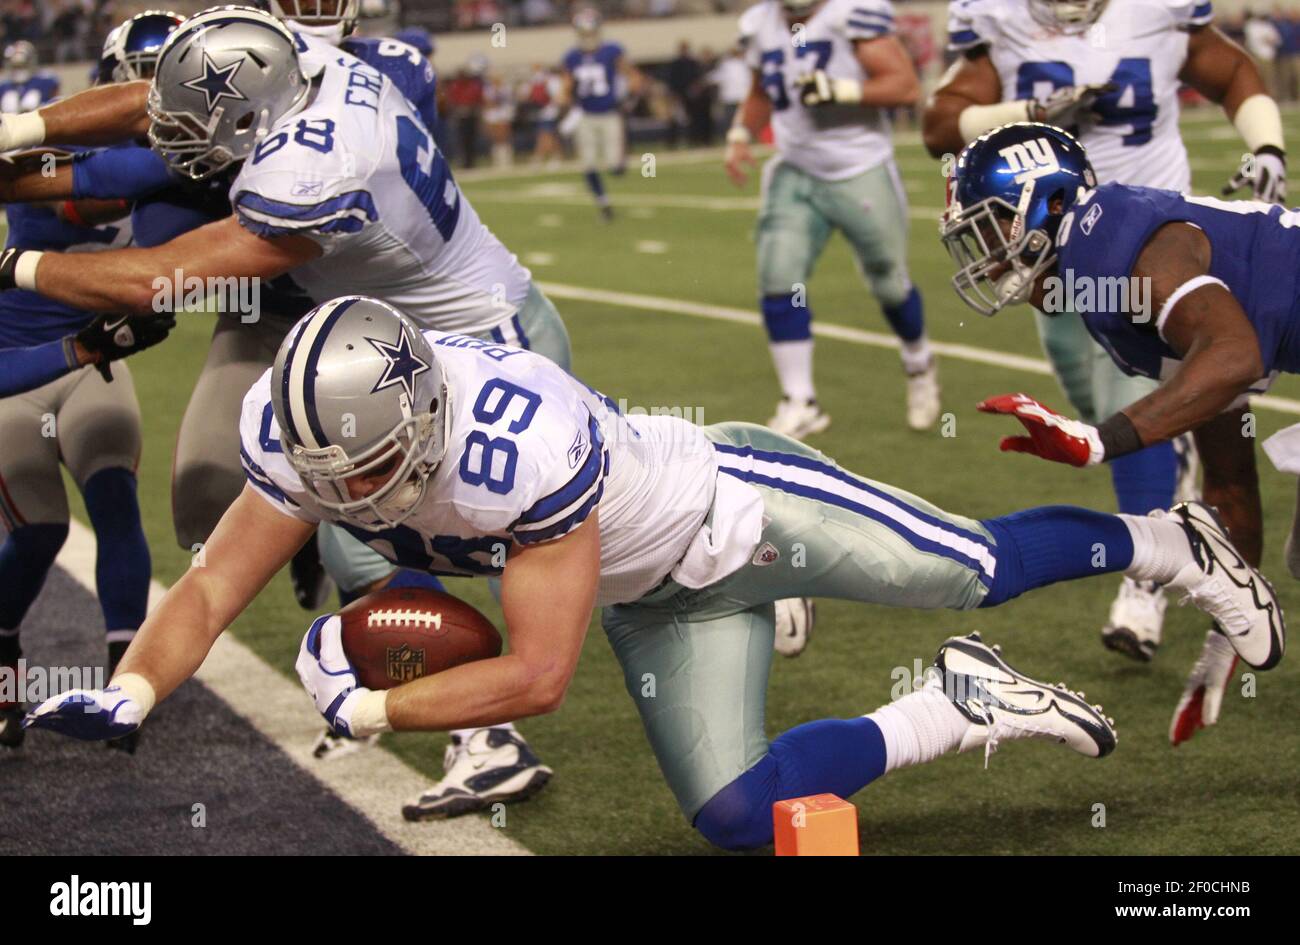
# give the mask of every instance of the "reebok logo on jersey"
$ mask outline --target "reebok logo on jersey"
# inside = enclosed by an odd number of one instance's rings
[[[779,559],[780,554],[776,547],[769,542],[764,542],[757,550],[753,556],[752,563],[757,566],[766,566],[774,563]]]
[[[1085,214],[1080,223],[1080,229],[1085,235],[1089,235],[1103,211],[1100,203],[1093,203]]]
[[[567,452],[569,469],[576,469],[582,461],[586,454],[588,446],[588,442],[584,433],[579,432]]]
[[[292,196],[298,196],[314,197],[321,194],[323,185],[323,181],[302,181],[295,184],[292,190]]]

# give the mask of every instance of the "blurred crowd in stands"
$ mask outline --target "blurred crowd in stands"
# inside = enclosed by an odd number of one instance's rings
[[[558,161],[568,148],[558,63],[541,62],[506,72],[492,69],[487,55],[476,55],[461,64],[439,60],[433,37],[444,32],[487,28],[496,23],[523,26],[568,22],[579,7],[594,5],[591,0],[405,0],[362,0],[362,12],[406,27],[396,34],[431,56],[439,72],[442,127],[436,130],[443,149],[465,167],[488,159],[497,166],[512,163],[520,153],[540,162]],[[751,86],[751,72],[738,49],[716,49],[683,40],[672,57],[650,62],[628,49],[644,78],[635,94],[629,91],[623,104],[630,141],[658,141],[672,147],[717,145]],[[104,35],[119,20],[147,6],[167,6],[186,12],[208,7],[214,0],[158,0],[157,4],[130,0],[0,0],[0,24],[4,44],[26,39],[37,45],[42,63],[82,61],[96,57]],[[1219,13],[1216,24],[1254,56],[1279,101],[1300,101],[1300,5],[1254,8],[1238,13]],[[941,21],[901,2],[896,19],[899,35],[923,78],[933,83],[952,56],[943,52]],[[737,12],[753,0],[595,0],[607,19]],[[906,112],[895,117],[906,128],[916,117]]]

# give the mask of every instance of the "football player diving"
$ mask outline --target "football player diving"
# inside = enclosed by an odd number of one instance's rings
[[[371,539],[395,562],[444,574],[499,574],[509,654],[461,665],[386,691],[363,689],[342,649],[339,617],[321,616],[305,635],[296,668],[328,724],[352,738],[389,730],[440,730],[552,712],[564,701],[595,606],[662,771],[688,821],[716,845],[737,849],[771,842],[775,800],[825,792],[847,797],[888,771],[957,751],[1038,736],[1099,758],[1115,747],[1114,724],[1078,694],[1031,680],[975,636],[946,640],[920,688],[864,717],[810,721],[767,741],[763,717],[777,598],[815,596],[919,608],[997,606],[1035,587],[1112,570],[1182,590],[1231,632],[1229,640],[1247,662],[1264,669],[1281,656],[1283,617],[1267,581],[1252,569],[1229,569],[1240,558],[1207,508],[1190,503],[1150,516],[1112,515],[1061,505],[978,520],[948,513],[900,489],[855,475],[798,441],[750,423],[701,427],[672,416],[621,415],[611,401],[535,353],[462,335],[428,331],[380,300],[350,295],[321,305],[298,324],[245,400],[241,430],[248,484],[212,534],[204,566],[184,574],[149,617],[107,689],[71,691],[44,702],[27,723],[91,740],[129,733],[200,665],[212,643],[324,520]]]
[[[1262,517],[1247,397],[1265,390],[1279,372],[1300,373],[1300,334],[1295,309],[1300,293],[1300,213],[1265,202],[1182,196],[1177,191],[1112,183],[1097,185],[1083,147],[1068,133],[1043,123],[1015,123],[980,136],[960,154],[941,235],[959,269],[952,282],[963,300],[985,315],[1024,301],[1047,313],[1076,311],[1091,336],[1125,373],[1149,379],[1152,391],[1094,424],[1064,417],[1024,394],[996,396],[980,404],[981,410],[1015,416],[1029,435],[1003,438],[1001,448],[1081,467],[1110,462],[1191,431],[1204,465],[1204,499],[1218,511],[1240,555],[1223,560],[1226,580],[1245,581],[1262,556]],[[1230,629],[1220,623],[1210,631],[1171,724],[1170,739],[1176,745],[1217,720],[1226,684],[1235,664]]]
[[[147,243],[97,269],[52,253],[24,255],[0,277],[0,285],[23,281],[24,266],[40,258],[39,294],[91,308],[152,312],[157,278],[180,272],[189,280],[258,279],[267,310],[249,324],[235,311],[219,317],[209,354],[180,430],[174,492],[178,537],[185,548],[206,541],[222,510],[238,493],[243,474],[236,466],[239,395],[269,364],[288,327],[312,305],[306,297],[330,298],[366,273],[374,292],[400,299],[425,322],[535,348],[567,368],[570,343],[558,314],[517,260],[484,226],[456,187],[443,157],[423,128],[434,77],[425,59],[401,42],[372,40],[350,42],[366,62],[316,36],[290,30],[265,11],[225,6],[191,17],[162,50],[155,80],[90,90],[29,116],[2,116],[0,135],[7,146],[49,142],[108,142],[132,133],[148,135],[155,153],[139,147],[112,148],[76,162],[62,176],[27,175],[13,187],[32,187],[21,199],[48,199],[56,186],[89,193],[147,194]],[[497,801],[521,800],[543,787],[550,775],[512,725],[454,733],[449,776],[402,810],[411,818],[463,813]],[[348,599],[382,586],[440,586],[427,572],[399,570],[352,536],[329,527],[320,536],[320,553]],[[308,23],[317,28],[326,17],[313,1]],[[337,16],[355,21],[355,2],[337,7]],[[69,281],[56,271],[70,262],[78,274]],[[325,739],[317,748],[326,756],[337,742]],[[299,5],[286,1],[273,8],[296,13]]]
[[[1016,120],[1044,121],[1073,131],[1087,150],[1097,179],[1190,192],[1191,171],[1179,128],[1179,89],[1187,85],[1222,107],[1253,155],[1247,160],[1259,171],[1249,179],[1256,199],[1281,204],[1285,195],[1285,148],[1280,114],[1249,55],[1216,29],[1210,0],[952,0],[949,9],[949,48],[960,55],[926,106],[922,139],[933,156],[954,155],[979,134]],[[1080,417],[1095,424],[1151,392],[1154,381],[1122,371],[1090,336],[1077,312],[1036,313],[1035,318],[1041,341],[1057,379]],[[1196,458],[1188,436],[1119,457],[1109,467],[1119,510],[1139,515],[1196,494]],[[1103,643],[1111,650],[1141,661],[1150,661],[1159,647],[1167,601],[1158,587],[1124,579],[1101,631]],[[1248,182],[1240,169],[1229,183],[1234,190]]]
[[[909,277],[906,258],[909,205],[894,160],[888,109],[917,102],[921,90],[912,62],[895,32],[892,5],[886,0],[764,0],[741,15],[741,44],[754,79],[727,135],[726,170],[737,185],[743,185],[754,162],[750,144],[770,122],[777,152],[762,171],[762,202],[756,230],[758,283],[761,310],[782,395],[768,426],[798,439],[826,430],[831,419],[818,402],[814,385],[812,319],[807,284],[831,234],[838,229],[848,240],[857,265],[899,341],[906,382],[906,419],[912,429],[925,430],[937,422],[941,407],[935,359],[925,329],[921,296]]]

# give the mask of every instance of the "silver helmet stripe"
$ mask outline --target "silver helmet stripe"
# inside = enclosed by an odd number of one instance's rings
[[[291,426],[290,435],[301,445],[309,449],[321,449],[330,445],[327,437],[320,425],[314,397],[316,367],[330,330],[344,311],[357,301],[359,297],[346,297],[337,299],[318,310],[315,317],[306,324],[288,353],[284,375],[287,396],[288,416]]]

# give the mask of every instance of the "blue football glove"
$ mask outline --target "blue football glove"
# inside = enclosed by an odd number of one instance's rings
[[[112,685],[103,690],[72,689],[46,700],[26,716],[23,722],[24,728],[44,728],[81,740],[106,740],[119,738],[137,731],[147,711],[145,707],[125,693],[119,686]]]
[[[372,691],[360,686],[355,670],[343,650],[341,635],[342,620],[335,614],[316,618],[303,639],[296,665],[297,672],[304,687],[314,700],[317,709],[335,734],[349,738],[355,737],[352,727],[352,714],[360,700]]]

